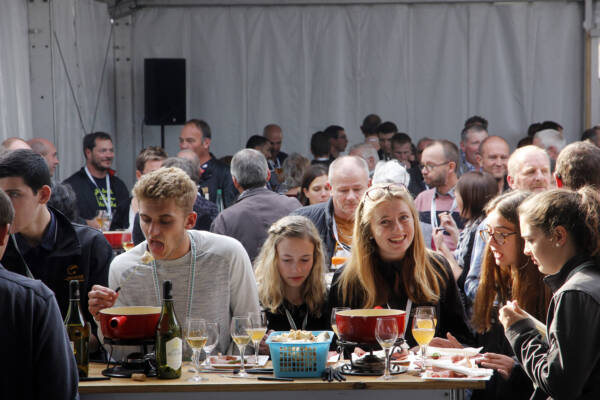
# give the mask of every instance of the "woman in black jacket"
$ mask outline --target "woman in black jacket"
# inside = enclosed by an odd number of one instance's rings
[[[444,337],[450,332],[464,343],[473,343],[473,338],[467,322],[458,290],[449,265],[443,257],[426,248],[421,230],[417,213],[411,195],[404,187],[393,184],[377,184],[366,192],[356,210],[353,238],[352,255],[349,262],[343,269],[336,272],[330,294],[330,303],[332,307],[341,306],[349,306],[353,308],[372,308],[376,306],[407,310],[410,316],[406,320],[406,326],[411,326],[412,310],[421,305],[430,305],[436,308],[437,318],[436,335]],[[416,343],[409,329],[399,327],[400,332],[406,330],[405,338],[412,347]]]
[[[515,300],[528,312],[538,319],[544,320],[550,299],[550,294],[543,284],[542,276],[529,258],[523,254],[524,243],[519,231],[518,207],[532,194],[522,191],[512,191],[493,199],[486,208],[487,214],[485,230],[481,231],[486,243],[479,284],[474,303],[472,323],[476,332],[477,345],[485,347],[484,357],[478,361],[482,367],[495,369],[497,373],[486,384],[485,391],[474,391],[472,399],[500,399],[509,398],[513,400],[528,399],[533,392],[533,386],[521,367],[516,363],[510,343],[505,339],[503,329],[497,317],[499,308],[508,301]]]
[[[521,308],[517,302],[510,302],[500,309],[500,319],[505,329],[505,333],[524,369],[535,385],[534,398],[577,399],[600,399],[600,285],[600,268],[598,258],[600,254],[600,198],[597,188],[585,187],[576,192],[558,189],[540,193],[530,198],[519,207],[520,231],[525,243],[525,252],[546,276],[544,280],[554,293],[547,314],[546,339],[538,332],[533,321]]]

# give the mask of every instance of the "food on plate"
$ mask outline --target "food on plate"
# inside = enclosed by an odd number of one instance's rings
[[[451,359],[432,360],[432,369],[427,371],[422,377],[426,379],[428,378],[447,379],[445,378],[481,379],[486,380],[490,378],[494,371],[491,369],[481,368],[471,361],[472,357],[454,356]]]
[[[330,339],[329,333],[325,332],[320,333],[319,335],[315,337],[312,332],[308,331],[298,330],[289,330],[291,331],[275,336],[273,336],[271,340],[273,342],[278,342],[282,343],[289,342],[324,342]]]
[[[219,355],[217,356],[210,356],[209,360],[210,360],[211,365],[240,365],[241,361],[239,356],[225,355]],[[246,365],[253,363],[246,359],[245,358],[244,363]]]
[[[440,378],[465,378],[468,376],[467,375],[459,373],[459,372],[441,369],[435,370],[435,367],[434,370],[429,373],[428,375],[429,377]]]
[[[439,359],[440,357],[441,359],[441,354],[437,352],[436,352],[432,354],[431,358],[435,360]]]
[[[467,368],[479,368],[476,364],[471,361],[470,357],[466,357],[456,355],[451,357],[452,362],[456,365],[463,366]]]
[[[390,357],[390,361],[394,364],[406,366],[410,364],[409,354],[407,349],[402,349],[402,351],[397,351],[393,353]]]

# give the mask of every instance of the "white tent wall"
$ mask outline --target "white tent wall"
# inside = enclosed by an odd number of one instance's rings
[[[31,104],[30,97],[28,40],[27,3],[21,0],[2,0],[0,4],[0,56],[0,142],[9,137],[31,138]]]
[[[87,133],[94,131],[105,131],[114,136],[115,132],[113,53],[110,17],[108,15],[106,5],[93,0],[61,0],[52,2],[52,26],[56,35],[52,37],[53,48],[52,67],[53,68],[55,136],[61,162],[59,169],[59,179],[64,180],[83,165],[82,137]],[[34,132],[36,136],[44,136],[44,132]],[[123,131],[123,135],[132,133]]]
[[[86,130],[105,130],[117,137],[117,170],[130,186],[134,181],[134,156],[143,145],[160,144],[158,127],[143,126],[143,59],[150,57],[186,57],[188,71],[188,117],[206,118],[214,130],[212,149],[217,157],[236,152],[250,135],[258,133],[266,123],[279,122],[285,131],[284,150],[308,154],[310,135],[331,123],[345,126],[352,144],[362,140],[358,126],[367,113],[376,112],[415,138],[427,136],[457,141],[463,121],[469,115],[480,114],[489,119],[491,133],[506,136],[513,146],[531,122],[552,119],[564,125],[568,140],[575,140],[583,129],[584,59],[583,3],[570,1],[462,2],[403,2],[385,1],[375,4],[329,4],[286,5],[268,0],[252,6],[250,0],[227,6],[215,1],[176,1],[189,7],[149,7],[137,9],[132,16],[117,20],[118,28],[111,26],[106,4],[93,0],[4,0],[0,4],[0,51],[11,56],[0,58],[0,140],[10,136],[32,137],[41,136],[57,141],[61,162],[59,178],[63,179],[82,166],[81,138]],[[177,151],[178,126],[167,127],[167,149],[171,155]],[[33,52],[30,45],[43,34],[47,36],[50,56]],[[599,104],[598,82],[592,80],[592,104]],[[49,10],[35,18],[35,9],[45,5]],[[52,99],[40,100],[40,86]],[[52,70],[41,78],[41,66]],[[144,0],[135,3],[161,3]]]
[[[104,130],[111,133],[115,132],[114,92],[112,46],[109,42],[111,26],[106,4],[93,0],[66,0],[54,1],[32,0],[1,0],[0,5],[0,61],[0,141],[15,136],[27,139],[38,137],[46,138],[56,144],[61,162],[56,177],[61,181],[83,165],[82,138],[85,133],[94,130]]]
[[[167,8],[148,8],[135,12],[134,19],[135,122],[143,119],[143,59],[151,57],[183,57],[187,59],[189,96],[188,116],[206,119],[213,129],[212,150],[218,156],[232,154],[269,122],[281,123],[284,133],[284,150],[308,154],[311,133],[334,123],[345,127],[351,143],[362,140],[359,128],[362,118],[371,111],[377,113],[385,120],[391,120],[415,139],[426,136],[457,141],[465,117],[478,113],[489,119],[491,133],[505,136],[514,146],[531,122],[552,119],[564,125],[567,138],[574,141],[582,129],[583,55],[582,4],[570,2],[518,3],[432,4],[393,4],[338,6],[254,6]],[[167,148],[170,153],[177,150],[178,127],[167,133]],[[145,127],[145,144],[158,142],[158,127]]]

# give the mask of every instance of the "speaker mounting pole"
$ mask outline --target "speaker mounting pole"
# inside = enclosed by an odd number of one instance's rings
[[[164,150],[165,148],[165,125],[161,124],[161,146]]]

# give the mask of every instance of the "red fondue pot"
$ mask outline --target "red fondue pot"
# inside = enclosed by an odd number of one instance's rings
[[[378,344],[375,335],[375,330],[377,322],[377,318],[382,317],[393,317],[397,320],[398,328],[398,338],[404,334],[405,318],[405,311],[392,309],[354,309],[341,311],[336,313],[336,322],[339,336],[342,340],[361,344]]]
[[[144,306],[142,307],[114,307],[101,310],[99,314],[99,320],[101,329],[104,337],[114,339],[151,339],[155,337],[155,332],[158,321],[160,317],[161,307],[156,307]]]
[[[105,237],[113,249],[121,249],[124,242],[132,242],[132,233],[127,231],[105,231],[103,233]]]

